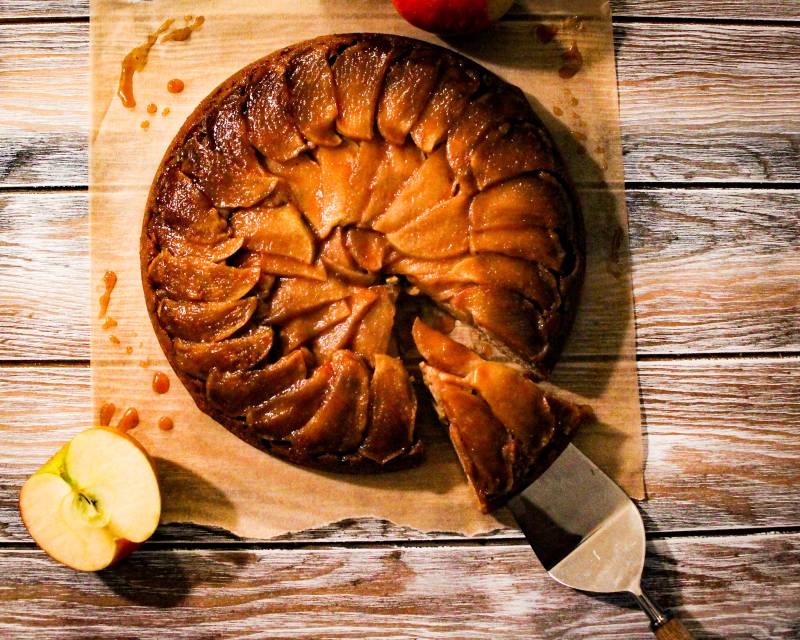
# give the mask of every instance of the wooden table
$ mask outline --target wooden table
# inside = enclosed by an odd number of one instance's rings
[[[800,8],[796,0],[617,0],[613,3],[638,332],[638,355],[647,452],[646,478],[650,500],[641,505],[649,536],[646,588],[680,615],[698,638],[800,638],[800,64]],[[648,638],[645,618],[622,597],[589,597],[561,587],[546,578],[517,529],[506,529],[479,539],[420,534],[377,521],[349,521],[267,542],[242,541],[220,532],[169,525],[120,567],[97,574],[79,574],[53,563],[34,546],[20,522],[16,502],[20,484],[61,443],[89,424],[87,174],[89,0],[0,0],[0,549],[0,637],[185,637],[576,638]],[[529,0],[514,7],[512,20],[529,20]]]

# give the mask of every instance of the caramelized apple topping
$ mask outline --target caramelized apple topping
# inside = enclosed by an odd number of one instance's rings
[[[449,425],[452,442],[484,509],[495,507],[560,450],[582,418],[582,411],[541,391],[533,381],[549,372],[566,336],[582,276],[582,231],[575,201],[552,141],[521,92],[455,52],[397,36],[349,34],[323,37],[279,50],[221,85],[181,129],[154,181],[142,233],[141,259],[146,300],[167,356],[199,406],[250,443],[294,462],[332,469],[380,471],[414,464],[423,448],[415,434],[416,400],[408,373],[397,356],[425,359],[420,369]]]
[[[249,292],[260,278],[260,268],[236,268],[190,256],[177,257],[166,251],[162,251],[151,263],[147,274],[154,285],[161,287],[167,295],[177,300],[204,301],[216,301],[237,300]]]
[[[265,156],[280,161],[286,161],[296,156],[306,148],[306,143],[296,126],[289,109],[289,89],[286,82],[286,69],[284,65],[276,63],[267,67],[264,74],[249,92],[247,102],[247,120],[250,143]]]
[[[307,140],[316,145],[335,146],[341,141],[333,129],[338,114],[338,110],[333,76],[324,50],[317,47],[311,47],[294,58],[290,64],[287,78],[290,92],[289,106],[297,125]]]
[[[274,333],[271,327],[261,326],[240,337],[214,342],[193,342],[176,338],[173,344],[175,349],[175,360],[178,367],[188,375],[199,378],[206,378],[212,369],[223,371],[245,371],[253,368],[266,358],[272,346]]]
[[[407,373],[402,362],[397,358],[377,353],[374,363],[374,371],[370,382],[369,407],[370,420],[367,427],[367,431],[359,450],[362,455],[381,464],[401,455],[413,446],[415,438],[416,399]]]
[[[338,131],[343,135],[355,140],[371,140],[373,136],[373,125],[377,103],[387,68],[394,55],[392,48],[381,40],[359,42],[341,52],[333,66],[334,81],[337,91],[337,100],[339,107],[339,113],[336,123]]]
[[[250,319],[255,311],[257,304],[256,298],[251,297],[240,300],[223,302],[182,302],[166,299],[159,304],[157,313],[163,327],[175,337],[193,341],[217,341],[225,339],[244,326]]]
[[[206,396],[210,403],[219,408],[227,415],[234,417],[244,415],[247,408],[267,401],[305,378],[307,372],[306,365],[306,357],[301,350],[296,350],[276,362],[261,369],[251,371],[241,370],[229,371],[219,368],[212,369],[206,381]]]
[[[425,106],[438,78],[439,64],[438,56],[428,50],[413,49],[409,55],[394,63],[387,72],[382,96],[376,120],[378,129],[383,137],[391,143],[401,145],[405,143],[408,134]]]

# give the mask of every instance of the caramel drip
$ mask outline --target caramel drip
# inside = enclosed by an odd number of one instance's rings
[[[181,93],[184,89],[185,85],[183,81],[179,79],[175,78],[168,81],[167,86],[167,90],[171,93]]]
[[[169,390],[170,386],[170,381],[166,374],[162,372],[156,372],[153,377],[152,383],[152,387],[155,392],[159,394],[164,394]]]
[[[99,300],[100,308],[99,318],[105,317],[110,302],[111,294],[117,282],[116,272],[111,271],[106,271],[103,277],[103,281],[105,289]]]
[[[112,418],[116,410],[116,406],[112,402],[104,403],[100,409],[99,416],[99,424],[102,426],[109,426]]]
[[[161,43],[169,41],[187,41],[191,36],[192,32],[201,27],[205,20],[203,16],[198,16],[191,25],[189,25],[175,29],[166,35],[161,39]],[[191,16],[184,16],[185,20],[187,17],[191,20]]]
[[[174,423],[172,419],[168,416],[164,416],[159,419],[158,424],[159,429],[163,431],[169,431],[173,429]]]
[[[123,433],[135,427],[139,424],[139,418],[138,411],[134,408],[128,408],[123,415],[117,425],[117,429]]]
[[[557,33],[557,29],[553,26],[544,24],[539,24],[536,29],[536,35],[538,40],[543,44],[549,44],[553,40]]]
[[[583,58],[576,42],[573,42],[569,49],[568,49],[562,53],[562,59],[564,63],[559,70],[559,76],[563,79],[567,79],[571,78],[579,72],[583,65]]]
[[[102,326],[103,330],[107,330],[117,326],[118,324],[116,320],[113,317],[109,316],[107,316]]]
[[[157,113],[158,109],[157,105],[155,103],[151,103],[147,106],[146,110],[148,114],[153,114]]]
[[[174,21],[174,19],[168,19],[153,33],[148,36],[146,42],[131,50],[125,57],[122,63],[117,94],[125,107],[131,108],[135,107],[136,103],[133,93],[133,79],[135,72],[143,70],[146,65],[151,48],[154,46],[161,34],[168,30]]]

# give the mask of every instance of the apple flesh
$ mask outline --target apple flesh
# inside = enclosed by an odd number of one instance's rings
[[[161,501],[156,472],[149,456],[137,441],[128,435],[110,428],[98,427],[81,432],[26,481],[21,490],[19,504],[22,520],[35,542],[52,558],[76,570],[95,571],[105,568],[128,555],[155,532],[160,517]]]
[[[427,31],[443,35],[466,35],[475,33],[487,28],[490,24],[504,15],[513,3],[513,0],[393,0],[393,4],[402,17],[414,26]]]

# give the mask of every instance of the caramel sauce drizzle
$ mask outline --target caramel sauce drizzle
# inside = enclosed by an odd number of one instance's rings
[[[102,326],[103,330],[108,330],[118,325],[117,321],[112,317],[111,316],[107,316]]]
[[[153,377],[152,387],[155,392],[159,394],[164,394],[169,390],[170,386],[170,381],[166,374],[162,372],[156,372]]]
[[[130,108],[135,107],[136,103],[133,93],[133,79],[135,72],[143,70],[147,63],[150,50],[156,43],[160,35],[169,29],[175,19],[168,19],[153,33],[148,36],[146,42],[131,50],[125,57],[122,63],[117,94],[125,107]]]
[[[568,49],[562,53],[562,59],[564,63],[558,72],[560,77],[563,79],[569,79],[576,75],[579,72],[583,65],[583,58],[576,42],[573,42],[569,49]]]
[[[99,318],[105,317],[110,302],[111,294],[117,282],[117,277],[115,272],[111,271],[106,271],[103,277],[103,281],[105,289],[99,300],[100,308]]]
[[[109,426],[112,418],[116,410],[116,406],[112,402],[107,402],[102,405],[100,409],[99,416],[99,424],[102,426]]]
[[[162,38],[161,43],[169,41],[186,41],[191,37],[192,33],[203,25],[204,21],[204,16],[199,16],[195,18],[193,23],[184,27],[176,28]],[[185,16],[184,15],[185,20],[188,17],[191,19],[191,16]]]
[[[138,411],[134,408],[128,408],[123,415],[117,425],[117,429],[123,433],[135,427],[139,424],[139,418]]]
[[[158,428],[163,431],[169,431],[173,429],[174,423],[172,419],[168,416],[164,416],[159,419],[158,424]]]
[[[183,81],[177,78],[168,81],[167,86],[167,90],[171,93],[181,93],[184,89],[185,85]]]

